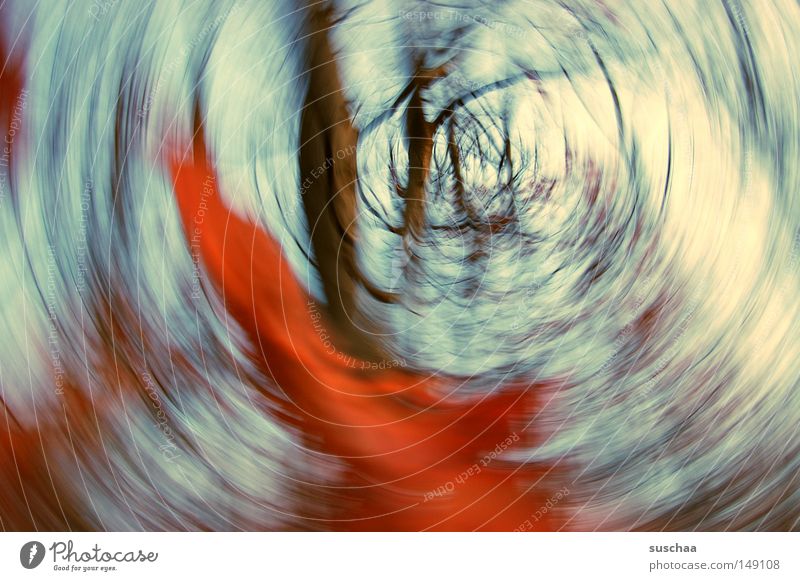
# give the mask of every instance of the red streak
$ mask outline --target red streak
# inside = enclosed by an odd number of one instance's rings
[[[507,450],[535,444],[525,423],[537,410],[532,386],[505,386],[504,391],[468,400],[440,395],[457,388],[457,382],[393,369],[382,371],[364,371],[330,349],[319,337],[320,324],[331,337],[336,335],[324,320],[313,321],[308,295],[283,256],[279,244],[261,227],[240,218],[223,203],[213,167],[199,138],[191,155],[174,154],[169,165],[186,235],[199,252],[211,282],[223,296],[225,306],[258,347],[262,366],[278,387],[275,394],[287,418],[306,434],[305,446],[339,458],[348,466],[346,481],[338,491],[343,506],[329,527],[340,530],[515,530],[528,520],[536,531],[559,529],[557,513],[550,511],[534,523],[532,518],[552,495],[552,485],[544,485],[546,469],[485,456],[513,441]]]

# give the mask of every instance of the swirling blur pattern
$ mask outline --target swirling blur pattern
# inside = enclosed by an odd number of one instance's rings
[[[5,530],[792,530],[800,529],[800,73],[800,7],[795,0],[505,0],[501,1],[285,0],[82,1],[10,0],[0,2],[0,243],[0,395],[0,526]]]

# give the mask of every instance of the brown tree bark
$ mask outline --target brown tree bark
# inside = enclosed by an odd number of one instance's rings
[[[330,7],[310,6],[309,10],[306,46],[306,70],[308,86],[301,116],[299,159],[302,201],[310,231],[311,245],[327,302],[327,313],[350,350],[363,353],[369,342],[365,333],[360,331],[356,295],[358,277],[355,251],[356,231],[356,180],[358,132],[352,123],[337,64],[337,58],[331,44],[328,32],[333,24]]]

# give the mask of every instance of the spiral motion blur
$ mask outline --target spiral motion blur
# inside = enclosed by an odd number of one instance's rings
[[[798,530],[800,526],[800,253],[800,6],[794,0],[596,0],[410,1],[372,0],[80,1],[69,3],[11,0],[0,4],[0,319],[4,333],[0,362],[0,529],[5,530]]]

